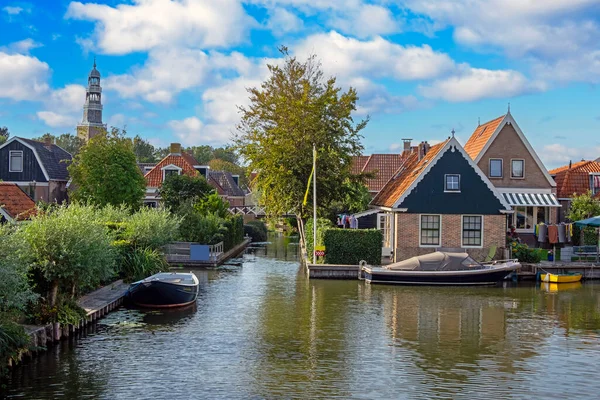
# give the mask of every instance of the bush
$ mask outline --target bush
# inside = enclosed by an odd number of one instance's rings
[[[382,243],[383,238],[381,230],[375,229],[347,229],[329,228],[322,230],[323,244],[326,248],[325,257],[325,263],[330,264],[343,264],[358,265],[361,259],[372,265],[381,265]]]
[[[313,249],[313,220],[311,219],[305,223],[306,248],[309,259],[312,259]],[[317,218],[317,246],[323,245],[323,239],[322,235],[324,228],[333,228],[333,223],[328,219],[322,218]]]
[[[222,219],[214,215],[208,215],[204,216],[191,207],[185,207],[181,209],[181,214],[182,219],[179,231],[179,236],[182,241],[191,242],[195,242],[203,244],[216,244],[223,240],[223,236],[220,230]]]
[[[267,229],[266,225],[263,221],[257,220],[253,220],[244,225],[244,234],[251,237],[253,242],[263,242],[267,241]]]
[[[8,363],[9,359],[16,357],[20,350],[26,349],[29,347],[30,339],[22,326],[10,321],[0,321],[0,378],[4,377],[8,371]]]
[[[530,248],[525,244],[522,244],[514,242],[513,241],[512,248],[513,257],[518,259],[519,262],[528,263],[534,263],[532,264],[539,263],[541,260],[542,256],[541,252],[536,249]]]
[[[168,270],[168,265],[163,254],[159,251],[157,249],[137,247],[126,253],[122,260],[121,273],[125,281],[130,282],[140,280],[157,273]]]
[[[165,210],[144,207],[129,217],[125,222],[125,229],[123,233],[122,238],[131,242],[134,246],[139,247],[156,249],[161,247],[174,240],[178,237],[181,218]]]

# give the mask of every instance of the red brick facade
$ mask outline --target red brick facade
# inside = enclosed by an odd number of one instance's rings
[[[420,214],[396,213],[396,232],[394,258],[397,262],[411,257],[429,253],[435,251],[437,247],[428,247],[420,246]],[[506,215],[483,215],[482,248],[465,248],[468,253],[476,260],[482,260],[486,258],[492,246],[496,246],[496,258],[503,258],[503,251],[506,241]],[[464,248],[462,245],[462,215],[441,215],[441,242],[439,247],[450,248]]]

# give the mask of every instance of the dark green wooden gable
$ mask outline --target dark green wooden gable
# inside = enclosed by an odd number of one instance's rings
[[[499,214],[504,207],[498,199],[459,150],[451,147],[442,156],[398,207],[407,209],[407,213],[457,214],[465,214],[488,215]],[[445,193],[445,178],[445,174],[460,174],[460,193]]]

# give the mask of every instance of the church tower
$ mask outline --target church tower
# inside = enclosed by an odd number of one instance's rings
[[[77,127],[77,136],[87,141],[99,133],[106,130],[106,126],[102,121],[102,109],[101,94],[102,90],[100,84],[100,74],[96,67],[96,62],[94,58],[94,63],[93,68],[89,74],[88,79],[88,87],[86,93],[86,98],[83,110],[83,118],[81,123]]]

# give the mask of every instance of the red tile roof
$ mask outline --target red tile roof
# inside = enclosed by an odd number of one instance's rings
[[[370,156],[361,156],[353,157],[352,172],[354,174],[365,173],[374,173],[376,177],[365,180],[369,191],[378,193],[397,171],[404,161],[408,153],[404,153],[402,154],[374,154]]]
[[[506,115],[502,115],[502,116],[480,125],[477,127],[465,145],[464,149],[471,159],[475,160],[486,145],[495,131],[502,121]]]
[[[0,182],[0,208],[10,216],[10,218],[17,220],[23,220],[28,218],[36,212],[35,203],[18,185],[11,183]]]
[[[393,207],[396,202],[418,178],[422,172],[427,166],[437,155],[450,139],[450,138],[443,142],[432,146],[424,157],[420,161],[418,158],[418,152],[412,152],[407,154],[405,162],[401,166],[395,173],[396,177],[389,181],[374,198],[370,204],[385,207]]]
[[[199,163],[190,154],[183,152],[180,154],[169,154],[164,158],[151,170],[145,175],[146,182],[148,187],[161,187],[163,180],[163,172],[162,168],[169,165],[174,165],[182,169],[182,174],[193,176],[199,175],[199,172],[193,167]]]
[[[573,197],[573,194],[583,194],[590,190],[590,174],[600,174],[600,162],[596,161],[581,161],[571,165],[571,166],[568,165],[554,169],[548,172],[556,178],[554,178],[557,185],[557,196],[560,198],[569,198]]]

